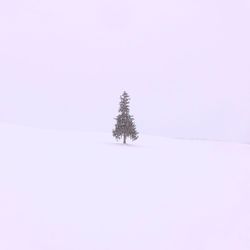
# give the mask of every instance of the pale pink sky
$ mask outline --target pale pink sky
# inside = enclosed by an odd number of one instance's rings
[[[132,111],[137,121],[138,128],[141,132],[174,137],[221,139],[250,142],[250,1],[246,0],[231,1],[219,0],[202,1],[194,0],[155,1],[139,0],[116,1],[94,0],[89,1],[73,0],[46,0],[40,1],[28,0],[16,1],[0,1],[0,121],[29,125],[36,127],[59,128],[75,128],[85,130],[112,131],[113,119],[117,112],[120,93],[126,89],[132,96]]]

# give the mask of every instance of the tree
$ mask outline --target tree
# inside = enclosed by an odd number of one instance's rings
[[[133,141],[138,139],[138,132],[136,131],[136,127],[134,121],[134,117],[129,114],[130,110],[129,105],[130,98],[128,94],[124,91],[120,98],[120,104],[119,113],[117,117],[115,118],[116,122],[115,128],[113,131],[113,136],[119,141],[122,137],[123,139],[123,143],[126,144],[126,140],[128,136]]]

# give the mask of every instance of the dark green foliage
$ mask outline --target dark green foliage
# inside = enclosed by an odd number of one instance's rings
[[[128,94],[124,91],[121,97],[119,112],[118,116],[114,119],[116,119],[116,123],[115,128],[113,131],[113,136],[118,140],[122,138],[123,138],[123,143],[126,144],[126,138],[129,138],[134,141],[138,139],[138,132],[136,131],[136,127],[134,122],[134,118],[129,113],[129,103],[130,99]]]

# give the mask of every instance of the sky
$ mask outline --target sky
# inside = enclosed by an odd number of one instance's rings
[[[117,114],[120,94],[125,90],[131,95],[131,112],[135,117],[140,133],[182,138],[220,140],[243,142],[250,142],[250,29],[250,0],[229,1],[219,0],[204,1],[192,0],[177,0],[173,1],[161,0],[129,0],[125,1],[103,0],[80,1],[50,0],[37,1],[31,0],[10,0],[0,2],[0,122],[4,122],[43,128],[70,129],[110,132],[114,125],[114,118]]]

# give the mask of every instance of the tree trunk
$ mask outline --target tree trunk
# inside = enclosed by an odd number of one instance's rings
[[[123,138],[123,144],[126,144],[126,135],[124,135]]]

